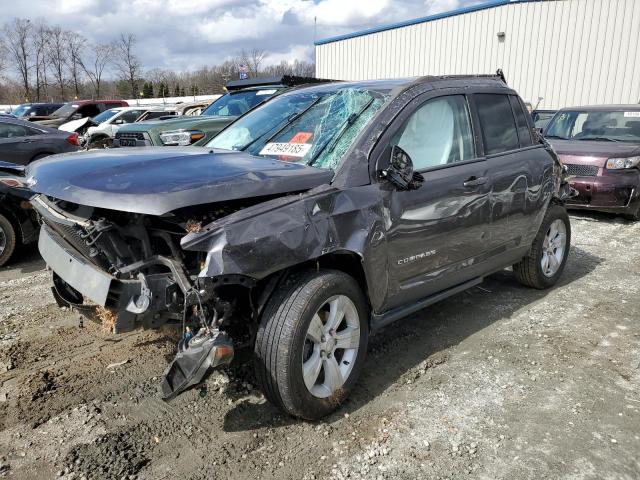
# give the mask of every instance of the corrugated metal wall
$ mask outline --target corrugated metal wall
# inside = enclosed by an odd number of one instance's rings
[[[316,72],[318,77],[351,80],[445,74],[492,73],[502,67],[510,85],[526,100],[535,105],[541,96],[540,108],[553,109],[570,105],[613,103],[640,103],[640,0],[547,0],[510,4],[323,44],[316,45]],[[504,42],[498,39],[497,32],[504,32]]]

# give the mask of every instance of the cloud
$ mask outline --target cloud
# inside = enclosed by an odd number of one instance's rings
[[[176,70],[195,70],[203,66],[222,62],[244,49],[261,48],[269,52],[265,62],[269,64],[296,60],[312,60],[314,35],[323,38],[389,23],[422,16],[475,3],[480,0],[197,0],[32,0],[17,3],[1,0],[3,4],[0,10],[0,25],[16,17],[42,19],[80,33],[91,42],[108,42],[117,38],[121,32],[135,34],[138,41],[137,53],[146,68],[166,68]]]

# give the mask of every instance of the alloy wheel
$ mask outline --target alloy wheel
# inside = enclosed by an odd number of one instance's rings
[[[541,266],[543,274],[547,277],[552,277],[558,272],[563,260],[566,247],[566,227],[564,223],[561,219],[556,219],[550,224],[548,229],[544,238],[542,251]]]
[[[305,385],[311,394],[319,398],[326,398],[331,396],[343,386],[351,373],[357,357],[360,340],[360,323],[357,309],[352,301],[346,295],[337,295],[328,299],[313,316],[307,331],[303,351],[302,368]]]

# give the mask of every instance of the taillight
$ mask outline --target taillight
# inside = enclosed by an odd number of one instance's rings
[[[80,146],[80,144],[78,138],[79,136],[77,132],[74,132],[65,139],[69,142],[69,143],[76,146]]]

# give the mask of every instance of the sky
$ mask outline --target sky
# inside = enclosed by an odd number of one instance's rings
[[[14,18],[46,19],[49,23],[79,32],[92,42],[108,42],[119,36],[120,32],[135,33],[138,43],[136,51],[146,69],[165,68],[177,71],[195,70],[202,66],[220,63],[245,49],[260,48],[268,52],[264,64],[273,64],[296,59],[312,61],[314,37],[320,39],[372,27],[450,10],[482,2],[487,0],[26,0],[20,1],[0,0],[0,25]],[[314,30],[314,18],[318,19]]]

